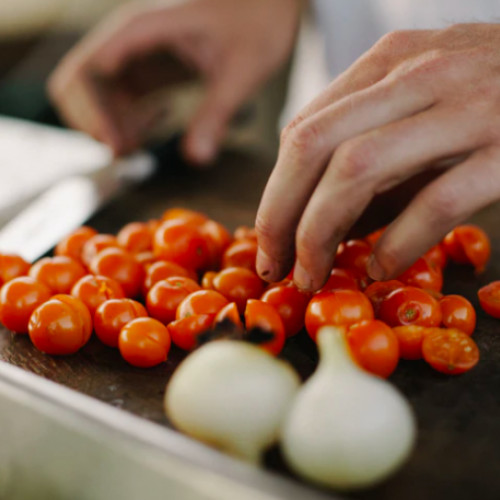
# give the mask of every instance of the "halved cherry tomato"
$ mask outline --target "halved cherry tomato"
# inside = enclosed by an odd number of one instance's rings
[[[108,234],[96,234],[88,239],[84,244],[82,248],[81,257],[82,262],[87,266],[89,266],[91,262],[96,255],[103,250],[107,248],[115,248],[119,247],[118,241],[114,235]]]
[[[166,361],[171,343],[170,335],[166,327],[160,322],[152,318],[140,317],[127,323],[121,330],[119,336],[118,345],[121,355],[126,361],[134,366],[145,368],[154,366]]]
[[[432,264],[424,258],[420,258],[404,272],[397,279],[409,286],[413,286],[427,290],[431,290],[440,292],[443,286],[443,277],[441,267]]]
[[[480,355],[479,350],[474,340],[460,330],[454,329],[434,329],[434,331],[425,336],[422,345],[422,351],[425,361],[438,371],[447,374],[455,375],[463,373],[473,368],[479,360]]]
[[[190,351],[196,348],[198,344],[198,336],[208,330],[210,330],[214,322],[215,314],[197,314],[195,315],[176,320],[169,323],[168,328],[173,343],[178,347],[186,351]]]
[[[198,290],[188,295],[179,305],[176,312],[176,320],[200,314],[211,314],[215,316],[223,307],[229,303],[226,297],[214,290]]]
[[[236,326],[241,329],[244,328],[238,309],[235,302],[231,302],[225,306],[219,311],[215,317],[214,322],[214,326],[226,320],[230,321]]]
[[[82,301],[69,295],[60,294],[53,297],[39,306],[31,315],[28,327],[29,336],[37,349],[50,355],[66,355],[75,353],[88,342],[92,332],[92,321],[89,311]]]
[[[56,256],[54,257],[46,257],[39,260],[32,266],[29,272],[29,276],[44,284],[48,287],[56,294],[69,294],[74,284],[81,278],[87,274],[85,269],[80,262],[70,257],[62,256]]]
[[[36,308],[48,300],[52,295],[51,290],[45,285],[30,277],[24,276],[9,281],[0,289],[0,320],[3,325],[10,330],[17,333],[27,333],[29,320],[31,315]]]
[[[150,250],[152,249],[152,236],[149,225],[147,223],[139,222],[133,222],[124,226],[117,234],[117,239],[119,246],[129,252],[134,254]]]
[[[479,289],[478,294],[479,302],[482,309],[488,314],[495,318],[500,318],[500,281],[494,281],[483,287]]]
[[[194,280],[184,277],[170,277],[158,282],[149,290],[146,300],[146,307],[150,315],[166,325],[175,319],[177,307],[190,293],[200,290],[200,286]]]
[[[348,326],[366,320],[374,320],[374,314],[373,308],[369,300],[362,292],[354,290],[338,290],[331,292],[322,292],[314,296],[309,303],[306,311],[305,320],[305,325],[308,333],[313,340],[316,340],[317,331],[321,326],[330,325]]]
[[[193,280],[197,279],[196,273],[183,267],[173,262],[161,260],[149,266],[147,270],[142,289],[145,296],[146,296],[150,288],[157,282],[170,277],[187,277]]]
[[[476,323],[476,314],[473,306],[466,298],[459,295],[448,295],[440,299],[439,304],[441,308],[442,316],[442,323],[445,327],[458,329],[469,335],[473,333]]]
[[[396,368],[399,358],[399,346],[397,338],[391,328],[381,321],[377,320],[368,320],[353,325],[348,329],[347,338],[351,352],[358,363],[366,370],[381,377],[386,378],[390,376]]]
[[[416,325],[432,327],[436,327],[440,325],[442,317],[439,303],[427,292],[419,288],[407,286],[393,291],[387,297],[381,304],[379,311],[379,318],[392,327],[406,325]]]
[[[57,245],[55,249],[54,255],[67,256],[79,261],[82,262],[82,253],[83,247],[88,240],[97,234],[97,231],[90,227],[86,226],[82,226],[61,240]]]
[[[89,266],[92,273],[109,277],[118,282],[122,287],[124,292],[127,297],[136,297],[140,292],[144,277],[144,272],[142,267],[135,259],[133,255],[120,248],[106,248],[93,258]]]
[[[362,273],[367,274],[366,268],[368,260],[372,252],[372,248],[370,244],[363,240],[349,240],[339,247],[334,263],[335,267],[350,269],[356,269]]]
[[[247,300],[251,298],[260,298],[264,290],[264,285],[262,281],[256,273],[248,269],[240,267],[228,267],[217,273],[213,280],[213,288],[227,298],[231,302],[235,302],[241,315],[244,313]]]
[[[309,294],[298,289],[292,282],[287,282],[289,283],[271,287],[262,295],[261,300],[273,306],[279,314],[284,324],[286,336],[289,337],[297,334],[304,326],[305,314],[310,298]]]
[[[409,325],[394,327],[393,331],[397,338],[399,343],[400,357],[407,360],[416,360],[422,358],[422,343],[425,335],[433,331],[433,328],[426,327],[415,325]]]
[[[257,241],[254,239],[241,239],[233,242],[226,250],[223,255],[222,262],[222,268],[231,267],[243,267],[251,270],[255,272],[255,266],[257,250]]]
[[[356,276],[352,269],[336,268],[334,267],[331,271],[329,277],[327,281],[320,291],[325,292],[344,289],[359,290],[359,286],[357,281]]]
[[[120,299],[125,297],[125,294],[121,286],[117,281],[105,276],[86,275],[77,282],[73,287],[71,291],[71,295],[81,300],[88,308],[92,316],[98,307],[104,302],[111,299]]]
[[[123,298],[121,299],[112,299],[101,303],[95,312],[94,319],[94,329],[97,336],[103,343],[111,347],[117,347],[121,329],[132,320],[141,317],[147,317],[148,313],[142,304],[131,299]]]
[[[256,328],[269,332],[273,334],[273,338],[266,342],[259,344],[260,347],[274,355],[278,355],[284,347],[285,339],[285,330],[282,319],[279,314],[273,306],[260,300],[254,299],[249,299],[246,306],[245,313],[245,321],[246,329],[249,330]]]
[[[457,227],[446,235],[442,243],[446,252],[454,262],[461,264],[472,264],[475,268],[476,272],[482,272],[489,260],[491,253],[491,244],[488,236],[480,227],[473,225],[463,225]]]
[[[423,257],[430,263],[435,265],[443,269],[446,267],[447,262],[448,258],[446,253],[441,243],[439,243],[426,252]]]
[[[389,280],[387,281],[380,281],[374,282],[367,287],[364,291],[364,293],[370,301],[374,309],[375,315],[378,317],[380,306],[387,296],[395,290],[406,286],[401,282],[397,280]]]

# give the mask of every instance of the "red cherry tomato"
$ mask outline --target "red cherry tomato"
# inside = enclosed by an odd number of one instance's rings
[[[257,249],[257,241],[254,239],[241,239],[233,242],[226,250],[223,255],[222,262],[222,268],[231,267],[243,267],[251,270],[255,272],[255,268]]]
[[[232,238],[227,229],[222,225],[212,220],[209,220],[200,226],[200,233],[207,239],[210,257],[209,262],[210,267],[215,268],[219,268],[221,263],[222,256],[227,247],[231,244]]]
[[[264,285],[262,281],[256,273],[248,269],[239,267],[231,267],[221,270],[213,279],[213,288],[227,298],[231,302],[235,302],[241,315],[244,313],[247,300],[251,298],[260,298],[264,290]]]
[[[83,247],[88,240],[97,234],[97,231],[90,227],[86,226],[82,226],[74,231],[59,242],[55,249],[55,255],[70,257],[81,262],[82,260],[82,255]]]
[[[88,342],[92,332],[92,322],[90,314],[86,306],[78,299],[69,295],[54,295],[50,300],[37,307],[31,316],[28,327],[29,336],[37,349],[50,355],[66,355],[75,353]]]
[[[0,291],[0,321],[6,328],[17,333],[27,333],[30,316],[37,307],[49,300],[52,294],[48,287],[32,278],[24,276],[16,278],[3,285]]]
[[[152,249],[152,235],[150,230],[150,226],[146,223],[140,222],[133,222],[124,226],[117,235],[117,241],[120,247],[131,253],[137,253],[147,251]]]
[[[284,324],[286,336],[289,337],[297,334],[304,326],[305,314],[310,298],[309,294],[301,291],[291,282],[287,282],[289,283],[271,287],[262,295],[261,300],[273,306],[279,314]]]
[[[320,292],[326,292],[344,289],[359,290],[358,281],[357,283],[356,275],[351,269],[337,268],[333,268],[327,281],[323,287],[321,288]]]
[[[351,326],[348,331],[347,337],[351,352],[359,364],[366,370],[381,377],[386,378],[390,376],[396,368],[399,358],[399,348],[398,339],[389,326],[378,320],[368,320]]]
[[[225,306],[230,302],[223,295],[216,291],[212,290],[198,290],[188,295],[179,305],[176,312],[176,320],[200,314],[206,314],[215,315]]]
[[[478,363],[480,355],[479,350],[474,340],[460,330],[452,329],[434,329],[434,331],[425,336],[422,345],[423,359],[436,370],[446,374],[455,375],[463,373],[471,369]]]
[[[130,364],[137,367],[146,368],[154,366],[166,361],[170,349],[171,341],[169,333],[166,327],[161,323],[153,318],[139,317],[127,323],[121,330],[119,335],[118,346],[122,357]]]
[[[478,291],[478,296],[480,305],[483,310],[488,314],[495,318],[500,318],[500,281],[494,281],[483,287]]]
[[[374,309],[375,315],[378,316],[379,310],[381,304],[390,293],[397,289],[402,288],[405,286],[403,283],[397,280],[391,280],[387,281],[381,281],[375,282],[369,285],[364,291],[365,294],[370,301]]]
[[[208,330],[210,330],[213,324],[215,315],[211,314],[199,314],[176,320],[172,322],[168,325],[168,329],[174,344],[183,350],[190,351],[196,348],[198,344],[198,336]]]
[[[334,265],[336,267],[348,269],[356,269],[366,275],[366,268],[368,260],[372,252],[372,248],[370,244],[363,240],[349,240],[340,246],[336,256]]]
[[[491,245],[488,235],[480,228],[474,225],[463,225],[457,227],[445,236],[442,244],[446,252],[453,261],[460,264],[472,264],[475,268],[476,272],[482,272],[489,260],[491,253]]]
[[[436,327],[440,325],[442,316],[439,304],[427,291],[414,287],[403,287],[392,292],[381,304],[379,311],[379,315],[380,319],[392,327],[406,325],[417,325],[431,327]]]
[[[95,313],[94,318],[94,329],[97,336],[103,343],[111,347],[117,347],[121,329],[132,320],[141,317],[147,317],[148,315],[146,310],[142,304],[131,299],[121,298],[123,299],[114,299],[108,300],[100,304]]]
[[[171,277],[156,283],[150,290],[147,295],[146,302],[146,307],[150,315],[165,324],[169,323],[175,319],[176,311],[180,303],[191,293],[201,289],[199,285],[192,279],[184,277]]]
[[[398,280],[409,286],[413,286],[429,290],[440,292],[443,286],[443,277],[441,268],[428,262],[425,258],[419,258],[414,264],[398,277]]]
[[[69,294],[74,284],[81,278],[86,275],[86,270],[78,261],[72,258],[64,256],[56,256],[43,258],[34,264],[29,271],[29,276],[44,284],[48,287],[56,294]]]
[[[369,300],[362,292],[354,290],[339,290],[331,292],[323,292],[316,295],[310,301],[306,311],[305,320],[306,331],[315,342],[318,329],[323,326],[330,325],[348,326],[366,320],[374,320],[374,314],[373,308]]]
[[[165,261],[161,260],[150,265],[147,270],[143,286],[143,293],[145,296],[152,286],[159,281],[172,277],[187,277],[193,280],[197,279],[196,273],[181,266],[173,262]]]
[[[231,302],[225,306],[219,311],[215,317],[213,324],[215,326],[219,323],[223,322],[227,320],[231,321],[234,325],[241,329],[244,328],[238,309],[235,302]]]
[[[269,332],[273,334],[273,338],[266,342],[259,344],[260,347],[274,355],[279,355],[284,346],[286,336],[283,322],[279,314],[273,306],[260,300],[254,299],[249,299],[246,306],[245,313],[245,321],[246,329],[249,330],[256,328]]]
[[[448,295],[440,299],[439,303],[442,314],[442,323],[445,327],[458,329],[469,335],[473,333],[476,323],[476,314],[473,306],[466,298],[458,295]]]
[[[257,240],[257,236],[255,228],[251,228],[247,226],[241,225],[243,226],[238,226],[235,230],[233,234],[235,240],[250,239]]]
[[[442,244],[441,243],[434,246],[424,254],[424,258],[430,263],[442,269],[444,269],[446,266],[448,258]]]
[[[133,255],[120,248],[108,248],[101,251],[91,262],[89,267],[93,274],[106,276],[115,280],[122,286],[124,292],[127,297],[136,297],[139,293],[143,282],[144,274],[143,268],[135,259]]]
[[[82,248],[81,257],[82,262],[87,266],[89,266],[91,262],[98,253],[107,248],[115,248],[119,247],[116,237],[110,234],[97,234],[89,238],[84,244]]]
[[[408,360],[416,360],[422,358],[422,343],[425,336],[426,335],[434,330],[433,328],[426,327],[415,325],[409,325],[407,326],[402,326],[394,327],[393,331],[397,338],[399,344],[400,358]]]
[[[98,307],[104,302],[111,299],[120,299],[125,297],[124,291],[119,283],[112,279],[105,276],[101,276],[87,275],[80,279],[73,287],[71,291],[71,295],[81,300],[88,308],[92,316]]]

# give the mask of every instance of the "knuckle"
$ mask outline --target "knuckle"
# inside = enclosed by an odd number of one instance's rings
[[[414,32],[410,30],[395,30],[384,35],[380,38],[376,45],[378,49],[383,51],[398,52],[403,48],[407,48],[411,44]]]
[[[293,151],[298,158],[310,158],[321,146],[321,140],[318,128],[314,123],[308,123],[302,122],[300,125],[296,126],[289,132],[286,143]]]
[[[336,175],[342,180],[347,181],[358,180],[367,174],[370,165],[373,159],[373,146],[369,140],[351,140],[340,145],[335,154],[336,160]]]
[[[299,114],[289,123],[283,128],[281,132],[280,139],[281,144],[284,144],[287,140],[291,133],[295,130],[298,125],[304,121],[304,118]]]

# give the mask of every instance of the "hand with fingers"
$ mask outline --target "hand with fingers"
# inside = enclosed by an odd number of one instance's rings
[[[454,25],[444,30],[395,32],[385,36],[300,113],[283,132],[278,159],[262,198],[256,221],[259,245],[257,268],[260,275],[267,280],[278,280],[288,273],[295,261],[294,280],[302,289],[317,290],[326,281],[333,262],[337,246],[374,197],[426,170],[439,168],[437,177],[425,185],[390,225],[376,245],[368,266],[371,277],[380,280],[396,276],[439,240],[454,226],[478,210],[500,198],[500,25],[492,24]]]
[[[141,144],[147,128],[151,125],[158,113],[158,108],[151,109],[141,97],[168,84],[172,75],[165,69],[165,59],[157,56],[159,52],[169,52],[201,75],[206,84],[206,94],[202,103],[190,122],[183,145],[184,155],[194,163],[207,163],[213,160],[231,118],[238,109],[279,66],[285,62],[292,49],[299,21],[302,0],[190,0],[182,2],[156,2],[127,4],[107,18],[63,59],[50,78],[48,87],[50,95],[62,117],[68,124],[89,134],[112,147],[116,155],[130,152]]]

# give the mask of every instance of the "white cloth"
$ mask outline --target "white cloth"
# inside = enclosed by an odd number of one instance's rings
[[[315,0],[315,12],[319,26],[325,38],[328,67],[331,75],[335,76],[347,68],[382,36],[391,31],[405,29],[428,29],[441,28],[455,23],[472,22],[500,22],[500,0]]]

